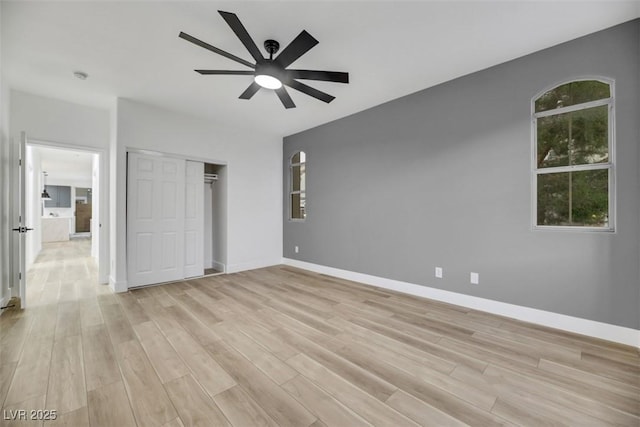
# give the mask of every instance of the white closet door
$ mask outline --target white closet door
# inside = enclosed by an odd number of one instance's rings
[[[185,160],[129,153],[128,158],[127,211],[127,265],[129,287],[184,279],[184,235],[185,213],[184,209],[185,193]]]
[[[186,161],[185,205],[185,233],[184,274],[185,278],[200,276],[204,275],[204,242],[203,238],[204,230],[204,162]]]

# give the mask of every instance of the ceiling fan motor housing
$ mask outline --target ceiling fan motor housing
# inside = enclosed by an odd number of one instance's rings
[[[264,46],[265,50],[269,53],[270,57],[272,60],[272,56],[278,52],[280,46],[279,42],[276,41],[271,39],[269,39],[264,42]]]

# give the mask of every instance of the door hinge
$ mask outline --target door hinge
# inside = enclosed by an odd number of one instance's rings
[[[19,280],[23,279],[22,278],[22,274],[23,273],[19,272],[18,277]]]
[[[22,166],[22,159],[18,159],[18,162],[19,166]]]

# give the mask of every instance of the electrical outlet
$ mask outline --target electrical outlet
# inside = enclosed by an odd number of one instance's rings
[[[438,278],[443,278],[443,269],[440,267],[435,267],[435,277]]]
[[[299,247],[296,245],[294,248],[295,253],[299,253]]]
[[[479,273],[473,272],[471,272],[470,275],[470,283],[473,284],[479,284]]]

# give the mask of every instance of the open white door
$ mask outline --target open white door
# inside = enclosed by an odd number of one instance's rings
[[[185,278],[197,277],[204,275],[204,240],[203,236],[204,230],[204,199],[203,195],[204,189],[204,163],[195,161],[186,161],[185,205],[185,245],[184,274]]]
[[[108,258],[106,248],[106,239],[103,232],[102,224],[104,216],[104,197],[102,189],[103,183],[103,169],[102,160],[104,156],[94,152],[92,163],[92,208],[91,233],[92,243],[91,254],[98,264],[98,283],[108,283]]]
[[[185,175],[185,160],[175,159],[167,157],[128,153],[127,195],[127,259],[128,281],[130,287],[180,280],[184,278],[184,271]]]
[[[25,224],[26,220],[25,198],[26,162],[26,134],[22,131],[20,141],[11,145],[12,173],[11,198],[12,202],[11,211],[12,237],[12,247],[11,254],[12,260],[11,279],[10,283],[11,291],[11,296],[19,296],[22,308],[27,307],[26,294],[26,232],[33,230]]]

